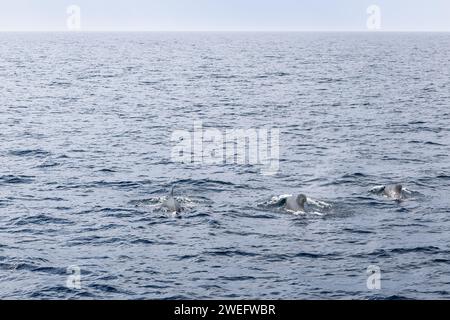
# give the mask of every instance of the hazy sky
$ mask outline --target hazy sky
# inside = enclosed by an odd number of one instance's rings
[[[381,8],[381,30],[421,30],[450,31],[450,0],[281,0],[75,0],[71,1],[61,0],[0,0],[0,30],[32,30],[36,31],[47,30],[67,30],[66,23],[68,16],[65,9],[70,5],[78,5],[81,9],[81,30],[253,30],[367,30],[366,23],[368,18],[367,9],[373,3]]]

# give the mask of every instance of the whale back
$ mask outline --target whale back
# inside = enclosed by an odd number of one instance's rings
[[[389,185],[385,187],[384,192],[385,195],[392,198],[398,199],[402,197],[403,187],[402,185],[398,184],[396,185]]]
[[[290,211],[299,212],[304,212],[305,210],[305,208],[304,207],[307,201],[307,197],[304,195],[302,194],[298,196],[293,196],[289,197],[286,201],[286,209]]]
[[[297,197],[297,202],[299,205],[300,206],[303,208],[307,201],[307,197],[304,195],[302,194]]]
[[[180,213],[182,210],[180,203],[175,199],[174,194],[174,185],[171,189],[170,194],[166,201],[165,201],[163,206],[168,210],[171,212]]]

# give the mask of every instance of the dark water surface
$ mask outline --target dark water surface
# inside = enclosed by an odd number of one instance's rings
[[[450,129],[450,34],[340,33],[214,33],[102,33],[0,33],[0,298],[211,298],[319,298],[323,299],[450,298]],[[172,161],[170,137],[175,129],[191,130],[194,120],[215,128],[280,128],[280,173],[265,177],[252,165],[183,165]],[[302,192],[333,205],[325,215],[291,215],[264,205],[274,196]],[[368,193],[373,186],[399,182],[417,193],[416,197],[400,203]],[[174,183],[187,208],[178,219],[158,209],[158,203]],[[367,269],[371,264],[381,267],[382,287],[378,292],[366,289]],[[67,268],[73,264],[81,268],[81,290],[66,288]]]

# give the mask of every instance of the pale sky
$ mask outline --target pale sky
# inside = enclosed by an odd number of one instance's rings
[[[280,0],[70,0],[0,0],[0,31],[58,31],[67,30],[68,15],[65,11],[69,5],[78,5],[81,10],[81,29],[85,31],[228,31],[279,31],[326,30],[335,31],[348,30],[352,31],[367,30],[366,22],[369,16],[366,11],[370,5],[378,5],[381,10],[381,30],[390,31],[450,31],[450,0]]]

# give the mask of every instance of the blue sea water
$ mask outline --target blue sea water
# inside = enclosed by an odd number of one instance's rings
[[[2,33],[0,37],[0,299],[178,299],[260,298],[265,299],[450,299],[450,131],[450,33]],[[194,122],[219,130],[268,127],[280,129],[280,169],[277,175],[264,176],[254,166],[229,163],[216,165],[175,163],[171,157],[171,136],[174,130],[191,130]],[[273,197],[302,193],[332,205],[323,215],[293,215],[267,205]],[[400,182],[417,195],[401,203],[368,192],[374,186]],[[159,210],[160,199],[168,194],[173,184],[186,209],[178,218]],[[374,265],[381,269],[381,290],[367,289],[367,267]],[[66,286],[69,266],[80,267],[81,289]]]

